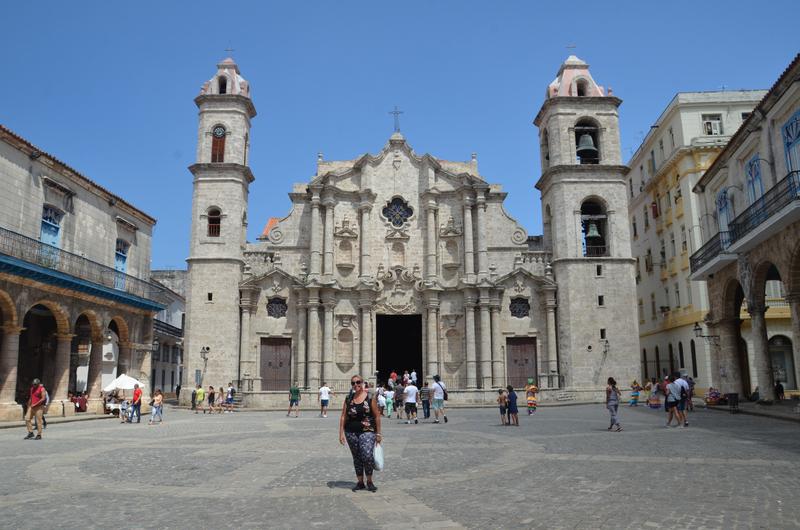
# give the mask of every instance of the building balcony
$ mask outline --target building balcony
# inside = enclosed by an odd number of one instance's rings
[[[690,260],[691,274],[690,278],[693,280],[705,280],[729,264],[736,261],[736,255],[732,253],[728,250],[730,245],[730,232],[725,231],[712,236],[702,247],[691,256]]]
[[[164,335],[169,335],[178,338],[183,338],[183,331],[182,329],[154,318],[153,324],[154,332]]]
[[[164,289],[156,284],[128,275],[112,268],[4,228],[0,227],[0,271],[32,279],[44,283],[82,292],[147,310],[158,311],[166,307],[162,300]]]
[[[777,234],[792,223],[800,220],[800,171],[793,171],[764,194],[734,219],[730,226],[731,238],[729,251],[739,253],[748,251]]]

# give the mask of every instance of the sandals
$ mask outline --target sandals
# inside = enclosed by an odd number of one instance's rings
[[[366,489],[366,487],[364,483],[362,482],[358,482],[352,489],[353,492],[360,490]]]
[[[369,491],[374,493],[375,492],[377,491],[377,487],[372,482],[368,482],[366,487]]]

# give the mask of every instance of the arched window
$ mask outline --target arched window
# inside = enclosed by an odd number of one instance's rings
[[[267,308],[267,316],[274,318],[285,318],[287,313],[288,307],[286,300],[282,298],[276,297],[268,299]]]
[[[208,237],[219,237],[221,232],[221,213],[219,209],[215,208],[210,210],[209,210],[207,218],[207,233]]]
[[[761,197],[764,192],[759,162],[760,162],[759,154],[755,154],[747,163],[745,168],[747,192],[749,201],[751,204]]]
[[[602,205],[598,202],[593,200],[587,200],[581,206],[581,218],[583,238],[583,255],[587,257],[609,256],[606,234],[607,234],[607,216]]]
[[[549,149],[549,138],[547,129],[545,128],[542,132],[541,136],[540,145],[540,151],[542,159],[541,161],[543,170],[547,169],[550,164]]]
[[[227,80],[226,76],[219,76],[218,78],[218,82],[219,94],[226,94],[227,92]]]
[[[692,364],[692,373],[694,378],[698,378],[697,364],[695,342],[693,339],[690,342],[690,352]]]
[[[647,352],[646,348],[643,348],[642,352],[642,356],[644,379],[648,381],[650,377],[649,372],[648,361],[647,356]]]
[[[662,374],[661,370],[660,358],[660,354],[658,346],[656,346],[655,349],[655,362],[656,366],[655,375],[659,380]]]
[[[682,369],[686,368],[684,354],[682,343],[682,342],[678,342],[679,362],[679,367]]]
[[[669,364],[669,371],[671,375],[675,370],[675,362],[673,348],[671,342],[668,346]]]
[[[587,80],[583,79],[579,79],[576,83],[576,95],[579,97],[584,97],[588,95],[588,84]]]
[[[445,247],[447,263],[450,264],[455,264],[459,263],[459,259],[458,244],[451,239],[446,242]]]
[[[224,162],[225,146],[225,140],[227,132],[224,126],[220,125],[215,125],[212,130],[211,162],[214,163],[220,163]]]
[[[55,247],[59,247],[60,241],[60,224],[63,216],[62,212],[51,206],[45,205],[43,208],[41,224],[40,239],[42,242]]]
[[[574,129],[577,160],[579,164],[598,164],[602,155],[599,150],[599,128],[593,120],[583,119],[577,122]]]
[[[719,232],[728,232],[729,224],[735,216],[732,197],[729,197],[728,192],[729,188],[725,188],[718,193],[716,199],[716,203],[718,216]]]

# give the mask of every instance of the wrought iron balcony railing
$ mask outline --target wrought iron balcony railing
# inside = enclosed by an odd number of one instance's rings
[[[584,249],[584,257],[603,257],[608,256],[607,251],[607,247],[604,245],[586,245]]]
[[[148,300],[160,302],[163,291],[159,286],[116,270],[112,268],[4,228],[0,227],[0,254],[4,254],[20,260],[47,268],[109,288],[121,291]]]
[[[792,171],[783,179],[756,200],[731,222],[731,244],[735,243],[789,204],[794,201],[800,199],[800,171]]]
[[[691,256],[690,261],[690,266],[693,273],[697,271],[716,257],[729,246],[731,241],[730,236],[730,232],[724,231],[718,233],[710,238],[700,249]]]
[[[154,319],[153,324],[156,332],[177,337],[183,337],[183,331],[182,329],[157,319]]]

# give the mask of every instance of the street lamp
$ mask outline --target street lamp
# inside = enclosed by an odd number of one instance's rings
[[[207,361],[208,359],[208,354],[210,351],[210,347],[206,346],[202,346],[200,353],[200,356],[203,361]]]
[[[154,352],[158,350],[160,345],[159,339],[156,337],[155,337],[152,343],[152,348]]]
[[[716,343],[716,341],[721,337],[718,335],[704,335],[702,327],[700,326],[698,322],[695,322],[693,329],[696,338],[704,338],[707,343],[712,341]]]

